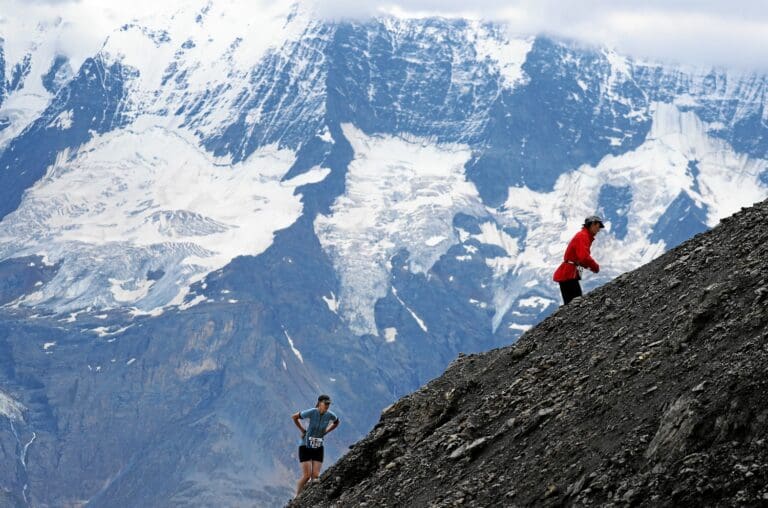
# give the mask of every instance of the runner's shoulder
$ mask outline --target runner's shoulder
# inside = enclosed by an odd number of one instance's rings
[[[302,411],[301,410],[299,414],[301,419],[311,418],[311,417],[320,412],[317,408],[311,408]]]

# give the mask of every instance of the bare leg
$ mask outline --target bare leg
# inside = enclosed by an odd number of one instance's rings
[[[311,471],[311,477],[313,481],[318,479],[319,476],[321,471],[322,466],[322,462],[318,461],[311,461],[312,466]]]
[[[311,461],[306,461],[300,463],[302,470],[302,476],[299,480],[297,484],[296,496],[298,496],[305,486],[311,477],[312,466],[313,462]]]

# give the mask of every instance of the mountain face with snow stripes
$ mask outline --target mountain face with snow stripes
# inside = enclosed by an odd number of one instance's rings
[[[59,54],[55,43],[68,21],[41,23],[24,44],[3,34],[0,59],[0,306],[0,406],[3,495],[10,503],[120,505],[280,504],[287,499],[296,469],[289,414],[311,405],[320,391],[332,394],[344,423],[329,442],[330,460],[369,428],[383,406],[439,374],[458,353],[508,345],[559,305],[558,288],[549,281],[565,246],[585,216],[600,212],[609,226],[592,245],[602,273],[583,281],[589,289],[649,260],[768,193],[766,76],[660,65],[543,37],[511,37],[498,25],[467,20],[382,18],[365,21],[325,21],[307,6],[271,3],[255,21],[244,4],[219,1],[164,5],[155,15],[114,26],[99,50],[86,56]]]

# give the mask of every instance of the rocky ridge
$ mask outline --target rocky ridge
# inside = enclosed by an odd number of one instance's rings
[[[374,429],[289,506],[529,506],[589,505],[614,506],[755,506],[768,504],[768,206],[768,200],[741,211],[648,264],[618,278],[555,312],[512,346],[457,358],[443,375],[384,410]]]

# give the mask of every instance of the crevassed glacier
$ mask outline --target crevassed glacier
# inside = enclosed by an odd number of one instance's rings
[[[39,254],[52,263],[63,262],[55,278],[15,304],[48,306],[60,312],[90,307],[134,306],[140,311],[149,312],[160,307],[182,303],[190,285],[240,255],[257,255],[270,246],[275,232],[291,225],[302,213],[301,195],[294,192],[297,186],[321,181],[331,170],[315,168],[293,180],[280,181],[295,160],[294,151],[268,146],[259,149],[242,163],[231,164],[228,160],[215,158],[199,147],[193,133],[168,126],[169,119],[148,116],[137,119],[130,127],[94,138],[74,154],[62,153],[44,177],[26,193],[19,208],[0,222],[0,259]]]

